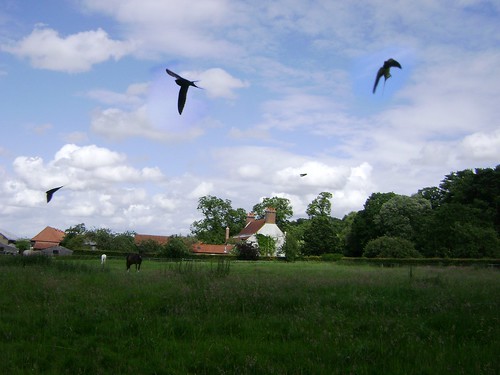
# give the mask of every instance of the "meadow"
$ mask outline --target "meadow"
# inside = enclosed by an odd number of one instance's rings
[[[471,267],[383,267],[317,262],[235,262],[220,264],[216,262],[189,262],[175,263],[144,261],[140,272],[125,272],[125,259],[112,259],[102,268],[98,260],[41,259],[24,263],[21,257],[2,256],[0,260],[0,350],[2,357],[2,373],[21,374],[358,374],[498,374],[500,370],[499,348],[500,272],[494,269]]]

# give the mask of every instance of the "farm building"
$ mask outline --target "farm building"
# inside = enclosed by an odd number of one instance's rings
[[[164,244],[168,243],[170,237],[168,236],[157,235],[139,234],[135,234],[134,241],[135,245],[139,245],[144,242],[151,241],[153,241],[160,245],[164,245]]]
[[[31,239],[32,246],[34,250],[40,250],[56,246],[59,246],[65,236],[65,232],[58,229],[53,228],[48,226]]]
[[[41,250],[41,251],[44,255],[51,256],[65,256],[72,255],[73,251],[62,246],[55,246],[47,248]]]
[[[226,254],[230,254],[231,250],[233,249],[233,245],[229,244],[212,244],[196,243],[192,245],[192,252],[196,254],[222,255]]]
[[[16,242],[19,238],[20,237],[16,235],[2,229],[0,229],[0,244],[11,245],[11,244],[15,244]]]
[[[6,254],[17,255],[19,252],[17,248],[13,246],[2,243],[0,243],[0,254]]]
[[[245,241],[250,243],[257,244],[257,234],[260,234],[271,237],[275,242],[276,246],[276,254],[278,256],[285,240],[285,235],[277,225],[276,222],[276,210],[270,207],[266,209],[264,218],[256,220],[254,212],[247,215],[247,221],[245,226],[238,235],[234,236],[234,238],[241,241]]]

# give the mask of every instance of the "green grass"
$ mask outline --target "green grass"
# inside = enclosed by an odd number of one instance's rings
[[[367,266],[348,266],[329,263],[231,262],[230,266],[207,262],[167,263],[144,261],[141,272],[125,272],[125,260],[110,259],[103,270],[97,260],[64,260],[23,262],[12,257],[0,257],[0,347],[3,373],[22,374],[245,374],[498,374],[500,370],[499,349],[500,273],[495,269],[412,267],[411,278],[408,267],[383,268]]]

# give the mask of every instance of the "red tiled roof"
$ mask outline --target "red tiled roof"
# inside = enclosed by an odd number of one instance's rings
[[[241,230],[239,234],[234,237],[241,238],[247,238],[254,234],[258,232],[258,230],[262,228],[262,227],[265,223],[265,219],[261,219],[257,220],[254,220],[249,223]]]
[[[48,226],[44,229],[34,237],[30,240],[35,242],[34,249],[40,249],[59,245],[65,236],[65,232]]]
[[[136,234],[134,240],[134,244],[138,245],[142,242],[146,241],[151,240],[161,245],[166,244],[169,240],[169,236],[152,235],[140,234]]]
[[[226,245],[222,244],[222,245],[207,244],[199,243],[195,243],[192,247],[192,251],[193,253],[214,254],[229,254],[233,247],[233,245]]]

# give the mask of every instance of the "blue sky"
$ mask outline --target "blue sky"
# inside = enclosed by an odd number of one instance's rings
[[[0,13],[0,228],[30,238],[49,225],[63,230],[81,222],[88,227],[152,234],[189,234],[192,222],[199,219],[198,198],[208,194],[232,201],[233,207],[249,210],[264,197],[281,196],[291,200],[295,218],[305,217],[306,206],[324,190],[333,193],[333,216],[339,217],[362,208],[367,196],[376,191],[411,195],[424,186],[437,186],[447,173],[468,168],[496,166],[500,161],[500,2],[496,1],[316,1],[280,0],[269,2],[226,0],[172,1],[134,0],[48,0],[36,8],[25,2],[1,0]],[[200,90],[191,87],[182,116],[177,113],[178,86],[165,72],[165,67],[192,80],[199,80]],[[377,69],[390,57],[399,61],[404,69],[392,69],[392,77],[371,94]],[[48,205],[45,201],[45,190],[64,185]]]

